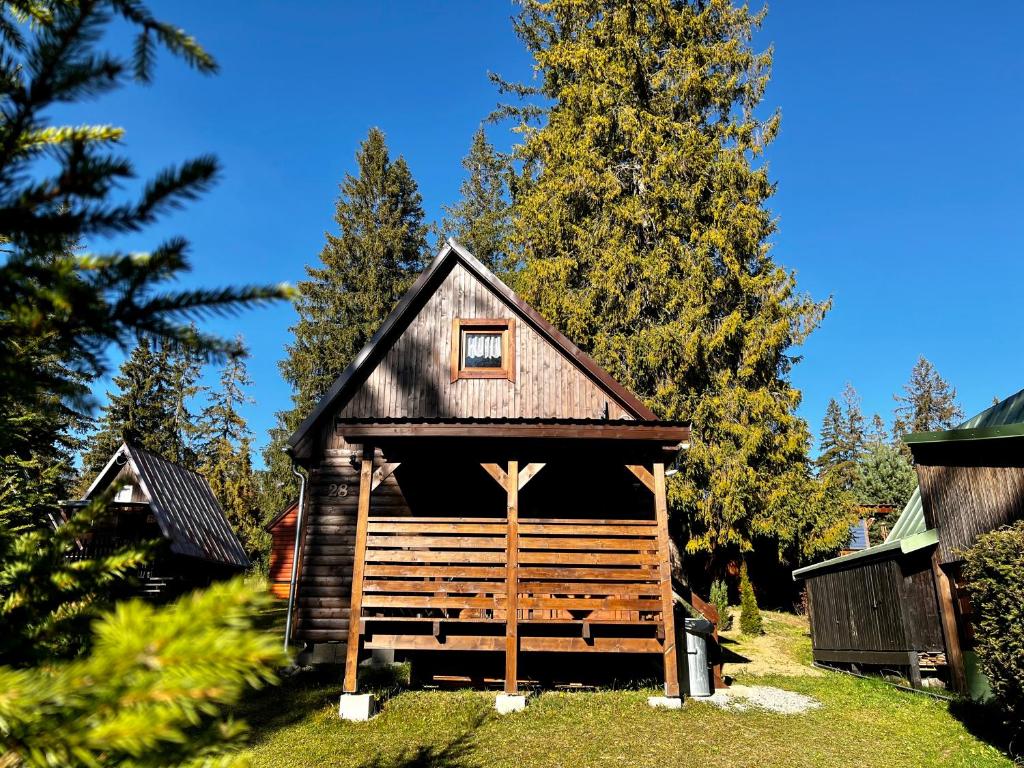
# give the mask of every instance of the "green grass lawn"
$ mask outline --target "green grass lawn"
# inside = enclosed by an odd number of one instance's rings
[[[809,656],[805,625],[792,617],[768,614],[768,635],[752,642],[736,638],[731,649],[742,660],[725,670],[747,685],[770,685],[812,696],[824,706],[800,715],[781,715],[759,710],[725,711],[700,700],[688,700],[681,712],[648,708],[646,697],[655,691],[547,692],[532,698],[525,712],[501,717],[493,713],[493,692],[402,691],[388,700],[381,714],[369,723],[344,723],[336,717],[340,683],[302,676],[252,698],[243,713],[253,727],[252,763],[257,766],[372,766],[383,768],[498,766],[743,766],[800,768],[804,766],[900,766],[1013,766],[1000,751],[977,738],[950,713],[950,705],[927,696],[901,692],[881,682],[796,667]],[[741,671],[748,664],[755,671],[761,646],[792,660],[796,674],[764,675]]]

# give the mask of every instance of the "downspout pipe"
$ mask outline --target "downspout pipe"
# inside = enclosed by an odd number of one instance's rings
[[[296,528],[289,588],[289,594],[284,641],[284,650],[288,651],[292,628],[292,620],[295,602],[297,581],[299,552],[300,548],[306,486],[306,477],[298,469],[297,465],[292,459],[292,473],[299,479],[300,489],[296,521]]]

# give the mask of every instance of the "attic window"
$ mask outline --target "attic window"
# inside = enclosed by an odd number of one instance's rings
[[[130,484],[124,484],[118,491],[114,499],[115,502],[126,503],[131,502],[133,497],[133,486]]]
[[[451,380],[478,378],[485,378],[515,380],[515,319],[463,319],[457,318],[452,321]]]

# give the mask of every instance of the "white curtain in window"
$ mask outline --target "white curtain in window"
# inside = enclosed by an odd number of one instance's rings
[[[472,334],[468,336],[466,357],[477,358],[501,359],[501,337],[497,334]]]

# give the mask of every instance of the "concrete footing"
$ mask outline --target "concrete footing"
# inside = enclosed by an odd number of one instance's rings
[[[526,702],[527,698],[525,695],[515,694],[499,693],[496,698],[495,703],[495,709],[500,714],[505,714],[523,711],[526,707]]]
[[[340,698],[339,713],[341,719],[351,721],[367,721],[377,713],[377,700],[370,694],[342,694]]]
[[[651,707],[677,710],[682,708],[682,704],[683,702],[681,697],[653,696],[648,698],[648,703]]]

